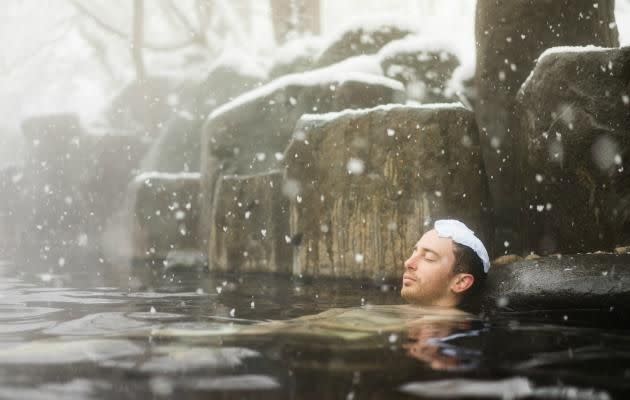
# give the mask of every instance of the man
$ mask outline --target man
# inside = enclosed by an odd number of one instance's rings
[[[403,277],[401,294],[404,299],[413,304],[428,306],[455,307],[462,305],[466,300],[476,294],[482,286],[490,265],[488,254],[483,244],[465,224],[456,220],[437,220],[433,229],[425,233],[415,246],[412,255],[404,263],[405,271]]]

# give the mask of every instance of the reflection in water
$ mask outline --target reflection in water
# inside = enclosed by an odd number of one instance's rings
[[[424,323],[412,324],[407,331],[408,342],[403,345],[409,356],[427,363],[433,370],[462,370],[473,369],[478,365],[481,354],[479,350],[456,346],[451,342],[468,337],[478,337],[481,331],[472,329],[473,321],[460,321],[452,322],[436,321],[429,324]]]
[[[33,341],[0,351],[0,365],[12,364],[37,365],[66,364],[86,362],[98,362],[104,360],[126,356],[136,356],[143,353],[143,348],[129,341],[121,340],[92,339],[90,340],[79,340],[72,341],[50,340]]]
[[[198,271],[139,271],[126,275],[109,275],[105,270],[99,277],[72,272],[66,264],[64,273],[49,281],[5,269],[0,289],[0,398],[76,398],[123,399],[175,397],[202,398],[220,394],[220,398],[271,398],[313,399],[342,398],[391,399],[418,396],[424,398],[515,397],[529,388],[531,398],[567,399],[572,392],[586,399],[603,399],[624,394],[630,389],[626,374],[630,359],[630,340],[623,330],[583,327],[586,315],[567,312],[518,319],[512,316],[487,321],[460,311],[399,305],[397,288],[349,281],[303,281],[277,276],[216,276]],[[582,323],[572,327],[566,323],[574,319]]]

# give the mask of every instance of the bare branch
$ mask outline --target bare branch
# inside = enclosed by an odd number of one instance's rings
[[[192,23],[188,19],[184,14],[175,4],[172,0],[168,0],[163,3],[165,7],[175,18],[179,22],[180,26],[187,30],[187,33],[196,32],[196,30]]]
[[[61,28],[62,32],[60,34],[47,40],[42,42],[38,47],[16,59],[13,62],[4,64],[5,65],[0,64],[0,72],[3,76],[12,73],[14,69],[30,62],[41,53],[47,50],[51,47],[59,43],[64,36],[68,34],[72,27],[71,24],[74,18],[72,17],[68,17],[56,24],[51,30],[55,31]]]
[[[89,10],[76,0],[69,0],[76,9],[83,14],[88,17],[98,26],[102,29],[123,39],[128,40],[129,38],[127,33],[117,29],[103,21]]]
[[[185,29],[186,33],[191,36],[191,40],[204,47],[207,47],[207,42],[203,28],[200,23],[200,27],[195,27],[194,25],[176,4],[173,0],[167,0],[164,5],[167,7],[171,14],[178,21],[179,25]]]
[[[76,0],[68,0],[77,10],[90,19],[98,26],[105,31],[123,40],[128,41],[130,40],[129,34],[114,27],[102,20],[88,9],[82,5]],[[180,49],[192,45],[200,45],[199,38],[193,36],[192,38],[178,43],[164,45],[160,45],[144,42],[143,44],[143,48],[154,51],[171,51]]]

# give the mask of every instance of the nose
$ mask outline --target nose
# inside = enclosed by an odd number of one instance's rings
[[[412,254],[404,263],[404,265],[405,269],[414,270],[416,269],[415,260]]]

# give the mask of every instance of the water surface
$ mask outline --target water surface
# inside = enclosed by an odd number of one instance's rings
[[[626,328],[600,310],[571,310],[510,312],[488,317],[401,306],[397,287],[374,282],[303,280],[267,275],[212,275],[201,269],[165,270],[155,267],[118,268],[97,262],[53,269],[7,263],[0,265],[0,399],[69,399],[208,398],[331,399],[458,398],[525,398],[592,399],[624,398],[630,391],[630,337]]]

